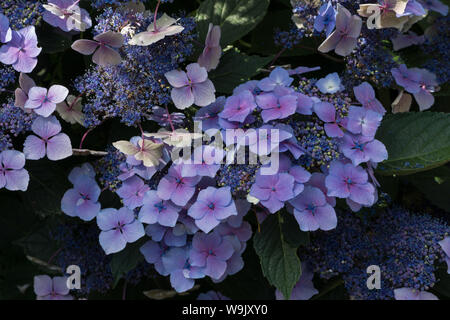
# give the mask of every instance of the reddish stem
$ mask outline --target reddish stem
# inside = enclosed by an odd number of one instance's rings
[[[156,25],[157,14],[160,4],[161,0],[158,0],[157,7],[156,5],[154,16],[154,31],[157,32],[158,32],[157,23]]]
[[[82,138],[80,142],[79,149],[83,149],[82,146],[84,141],[89,133],[90,132],[94,129],[90,128],[84,133],[84,136],[83,134]]]
[[[165,107],[167,114],[168,120],[170,124],[170,125],[173,133],[175,131],[171,116],[171,114],[169,112],[167,105]]]
[[[49,259],[47,263],[47,264],[51,264],[52,261],[55,257],[63,248],[62,247],[60,248],[54,253],[53,254]]]
[[[76,103],[81,97],[84,93],[85,92],[83,92],[79,94],[71,104],[68,109],[68,111],[71,111],[73,107]]]

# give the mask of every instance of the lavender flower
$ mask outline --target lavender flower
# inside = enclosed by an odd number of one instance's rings
[[[208,79],[208,75],[206,69],[202,67],[197,63],[191,63],[186,68],[187,72],[177,70],[173,70],[165,74],[165,76],[171,85],[174,87],[171,92],[171,96],[174,103],[177,108],[182,109],[188,108],[193,104],[200,106],[206,106],[215,101],[215,89],[213,83]]]
[[[188,215],[195,219],[195,223],[199,229],[206,233],[208,233],[218,225],[222,221],[233,215],[237,215],[237,210],[234,202],[231,196],[230,188],[226,187],[217,189],[212,187],[208,187],[200,192],[195,203],[188,209]]]
[[[12,37],[12,31],[9,24],[9,19],[4,15],[0,13],[0,42],[5,43],[11,41]]]
[[[216,69],[219,63],[222,52],[220,45],[221,31],[220,26],[215,26],[210,22],[207,35],[205,41],[205,47],[202,53],[198,59],[198,64],[202,67],[206,68],[208,72],[211,70]]]
[[[30,26],[19,30],[20,31],[13,31],[11,41],[4,45],[0,49],[0,62],[12,66],[17,72],[29,73],[33,71],[37,64],[37,57],[40,53],[42,49],[37,46],[38,42],[34,26]]]
[[[169,201],[163,200],[159,198],[156,191],[150,190],[145,194],[142,207],[139,212],[139,221],[149,224],[153,224],[158,223],[163,226],[170,227],[175,227],[179,216],[178,212],[182,209]]]
[[[196,184],[200,181],[201,177],[183,177],[181,173],[182,167],[183,166],[177,165],[170,167],[168,174],[162,178],[158,185],[157,193],[160,198],[164,200],[171,200],[175,204],[180,206],[184,206],[191,199],[195,192],[195,188]]]
[[[68,89],[63,86],[59,85],[52,85],[48,90],[44,88],[40,87],[33,87],[29,90],[28,95],[28,99],[26,102],[24,107],[27,109],[33,109],[35,113],[44,117],[50,116],[55,110],[57,104],[63,102],[66,98],[69,92]]]
[[[143,180],[136,176],[134,176],[122,182],[122,185],[116,192],[121,198],[125,206],[132,210],[143,205],[144,201],[144,197],[146,192],[151,188],[145,184],[144,184]]]
[[[18,151],[14,150],[5,150],[0,153],[0,189],[5,188],[8,190],[15,191],[17,190],[26,191],[28,186],[29,180],[29,176],[28,172],[24,168],[25,162],[25,158],[24,154]]]
[[[46,118],[39,117],[35,119],[31,127],[32,131],[37,135],[31,135],[27,137],[24,143],[24,154],[27,159],[36,160],[43,158],[47,155],[48,159],[55,161],[66,158],[72,155],[72,150],[70,138],[65,134],[61,132],[61,125],[54,115],[50,117]]]
[[[69,289],[67,286],[67,277],[57,277],[51,278],[46,275],[40,275],[34,277],[34,291],[37,296],[36,300],[73,300],[73,297],[69,293]]]
[[[43,15],[43,19],[48,23],[53,26],[58,27],[64,31],[67,32],[74,30],[83,32],[84,31],[92,26],[92,22],[88,12],[78,6],[79,0],[49,0],[47,4],[42,5],[46,10]]]
[[[97,223],[100,229],[102,230],[99,236],[99,241],[106,254],[116,253],[124,249],[127,243],[131,243],[136,241],[145,235],[145,232],[142,223],[135,219],[134,213],[130,209],[123,207],[118,210],[111,208],[102,210],[97,216]]]

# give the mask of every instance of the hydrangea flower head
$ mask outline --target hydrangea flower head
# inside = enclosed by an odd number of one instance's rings
[[[145,194],[142,207],[139,213],[139,221],[149,224],[153,224],[158,223],[163,226],[170,227],[175,227],[178,219],[179,215],[180,208],[169,201],[163,200],[159,198],[156,191],[150,190]]]
[[[301,194],[289,202],[294,208],[294,215],[302,231],[315,231],[319,229],[327,231],[335,228],[337,224],[337,218],[334,209],[328,203],[322,191],[316,187],[307,186]]]
[[[263,79],[258,82],[258,87],[262,90],[266,92],[274,91],[277,87],[285,87],[289,86],[293,82],[293,78],[289,76],[289,72],[281,67],[277,67],[270,73],[269,77]]]
[[[0,153],[0,189],[5,188],[8,190],[15,191],[17,190],[26,191],[28,186],[29,180],[29,176],[28,172],[24,168],[25,162],[25,158],[24,154],[18,151],[14,150],[5,150]]]
[[[17,31],[13,31],[11,40],[0,48],[0,62],[12,66],[17,72],[29,73],[33,71],[37,64],[37,56],[41,53],[42,48],[37,47],[38,41],[34,26],[29,26]]]
[[[265,123],[269,121],[279,119],[283,119],[288,117],[296,112],[297,108],[297,96],[292,94],[278,97],[274,94],[270,93],[264,93],[257,96],[256,99],[257,104],[262,110],[261,115]]]
[[[28,99],[26,102],[24,107],[27,109],[33,109],[35,113],[44,117],[50,116],[56,109],[56,105],[64,101],[69,93],[68,89],[63,86],[59,85],[53,85],[48,89],[40,87],[33,87],[29,90],[28,95]]]
[[[93,40],[81,39],[76,41],[71,45],[72,49],[84,55],[92,55],[93,53],[92,61],[100,66],[104,66],[117,65],[121,63],[122,59],[119,53],[115,49],[121,48],[124,43],[124,38],[122,34],[117,32],[109,31],[96,35]]]
[[[181,171],[183,166],[179,165],[175,165],[170,168],[168,174],[160,180],[157,190],[157,194],[161,199],[166,200],[171,200],[175,204],[179,206],[184,206],[191,199],[195,192],[195,187],[199,181],[200,181],[201,177],[183,177]]]
[[[199,232],[194,235],[192,242],[192,248],[190,252],[190,257],[191,265],[194,266],[203,268],[204,274],[209,276],[213,279],[219,279],[225,272],[227,268],[227,260],[234,254],[234,249],[231,243],[227,241],[225,237],[221,237],[217,232],[206,234]]]
[[[64,31],[67,32],[74,30],[83,32],[84,31],[92,26],[92,22],[88,12],[78,6],[79,0],[49,0],[47,4],[43,4],[43,6],[46,10],[43,14],[43,19],[48,23],[53,26],[58,27]]]
[[[97,217],[97,223],[100,229],[102,230],[99,236],[99,241],[106,254],[116,253],[124,249],[127,243],[131,243],[136,241],[145,235],[145,232],[142,223],[135,219],[134,212],[124,206],[118,210],[111,208],[101,210]]]
[[[372,110],[361,107],[350,106],[348,115],[347,119],[346,128],[351,132],[355,134],[361,134],[368,137],[374,137],[377,130],[380,124],[382,119],[382,115]]]
[[[236,94],[227,98],[222,112],[219,113],[219,117],[234,122],[239,122],[243,123],[254,109],[256,108],[255,98],[251,92],[247,90],[243,90],[243,91]]]
[[[76,176],[72,170],[71,176],[74,184],[73,188],[66,191],[61,201],[61,210],[66,214],[72,217],[78,217],[85,221],[89,221],[95,218],[100,211],[101,205],[98,201],[101,191],[94,178],[82,173],[77,175]]]
[[[366,171],[362,167],[354,165],[350,163],[345,164],[339,161],[333,161],[330,166],[328,175],[325,180],[325,183],[328,190],[327,195],[340,198],[348,198],[357,203],[365,205],[372,205],[374,201],[374,194],[375,190],[372,184],[368,183],[368,176]]]
[[[173,87],[171,94],[172,99],[176,107],[180,109],[184,109],[189,107],[194,104],[201,107],[209,105],[215,101],[215,89],[212,81],[208,79],[208,74],[206,69],[197,63],[191,63],[186,68],[186,72],[178,70],[173,70],[165,74],[168,81]]]
[[[275,213],[284,206],[284,202],[293,198],[294,196],[294,185],[295,181],[294,177],[287,173],[279,173],[281,174],[269,175],[265,175],[257,174],[255,182],[252,186],[250,191],[250,195],[260,200],[261,204],[267,208],[268,208],[271,213]]]
[[[328,52],[335,49],[336,54],[343,56],[349,55],[357,45],[357,39],[361,31],[362,21],[360,17],[356,15],[352,15],[345,7],[340,4],[337,5],[336,26],[336,30],[319,46],[318,50],[321,52]]]
[[[329,74],[324,78],[319,79],[315,84],[320,91],[325,94],[328,93],[333,94],[335,93],[343,90],[343,87],[339,76],[338,73],[333,73]]]
[[[372,161],[374,163],[378,163],[383,161],[388,158],[388,154],[385,145],[378,140],[372,138],[374,137],[359,136],[346,133],[344,136],[343,141],[340,147],[341,150],[346,157],[352,161],[353,165],[357,166],[358,165],[364,162]]]
[[[332,5],[331,1],[327,1],[329,2],[323,4],[320,8],[318,14],[315,19],[314,24],[314,29],[319,32],[321,32],[324,30],[327,37],[329,36],[335,27],[336,23],[336,19],[335,15],[336,13]]]
[[[208,233],[218,225],[222,221],[233,215],[237,215],[237,210],[234,202],[231,196],[230,187],[217,188],[209,187],[208,188],[201,190],[195,203],[188,209],[188,215],[195,219],[195,223],[199,229],[206,233]]]
[[[146,193],[150,188],[149,186],[145,184],[143,180],[136,176],[134,176],[122,182],[121,186],[116,192],[121,198],[125,206],[132,210],[143,205],[144,201],[144,197]]]
[[[34,291],[37,296],[36,300],[73,300],[73,297],[69,293],[69,289],[67,286],[67,277],[54,277],[53,279],[46,275],[39,275],[34,277]]]
[[[72,148],[70,138],[65,134],[61,132],[61,125],[54,115],[47,118],[39,117],[35,119],[31,127],[34,134],[27,137],[24,143],[24,153],[27,159],[35,160],[39,160],[47,155],[48,159],[55,161],[66,158],[72,155]]]
[[[170,281],[173,288],[178,292],[184,292],[192,288],[195,282],[194,279],[204,278],[204,274],[201,267],[193,266],[190,262],[189,255],[189,251],[184,248],[171,248],[162,258],[163,264],[166,269],[170,274]]]

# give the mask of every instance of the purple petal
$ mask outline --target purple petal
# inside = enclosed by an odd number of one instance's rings
[[[45,142],[41,139],[33,135],[29,135],[26,139],[24,143],[24,147],[23,151],[25,155],[26,158],[32,160],[38,160],[44,157],[45,157],[46,151],[46,146]]]
[[[96,49],[98,48],[99,44],[98,42],[92,40],[88,40],[82,39],[74,42],[71,47],[74,50],[84,55],[89,55],[93,54]]]
[[[121,63],[122,59],[119,53],[113,49],[103,45],[99,47],[99,48],[94,54],[92,58],[93,62],[101,66],[104,66],[117,65]]]
[[[63,159],[68,157],[72,155],[72,148],[70,139],[65,133],[61,133],[48,140],[47,145],[47,156],[50,160],[55,161]]]
[[[194,97],[194,101],[195,105],[200,106],[206,106],[214,102],[215,100],[215,88],[211,80],[207,80],[204,82],[193,85],[192,90]]]
[[[107,255],[109,254],[118,252],[122,250],[126,247],[127,242],[123,234],[117,229],[117,230],[102,231],[99,236],[99,242],[101,246],[104,250]]]
[[[189,107],[194,104],[195,98],[191,88],[188,86],[180,88],[173,88],[171,92],[171,97],[176,107],[180,109],[184,109]]]

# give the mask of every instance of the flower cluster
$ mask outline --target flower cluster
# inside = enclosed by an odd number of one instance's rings
[[[363,220],[348,212],[339,213],[339,225],[335,230],[324,233],[314,233],[311,245],[301,256],[307,263],[313,272],[317,273],[323,278],[328,279],[337,275],[341,275],[349,295],[355,299],[390,299],[399,298],[394,295],[396,289],[404,288],[413,289],[417,292],[429,291],[439,279],[436,278],[435,272],[446,256],[439,242],[448,237],[450,230],[449,226],[441,220],[428,215],[412,214],[401,208],[394,208],[369,219]],[[381,268],[381,290],[369,290],[366,285],[367,275],[366,270],[369,265],[376,265]]]
[[[170,89],[164,74],[179,67],[182,62],[192,53],[192,44],[194,24],[192,18],[182,18],[178,23],[185,28],[181,33],[171,36],[147,46],[132,45],[129,43],[133,36],[146,30],[148,26],[153,26],[153,16],[140,12],[127,13],[122,10],[107,7],[101,15],[97,17],[98,24],[94,27],[96,35],[106,31],[121,33],[125,40],[125,45],[119,49],[122,59],[121,64],[110,66],[102,66],[98,65],[92,68],[76,80],[74,84],[76,89],[85,96],[85,102],[83,110],[85,114],[85,125],[91,127],[99,125],[103,120],[113,117],[119,117],[124,124],[134,125],[152,117],[152,109],[160,105],[167,105],[170,101]]]

